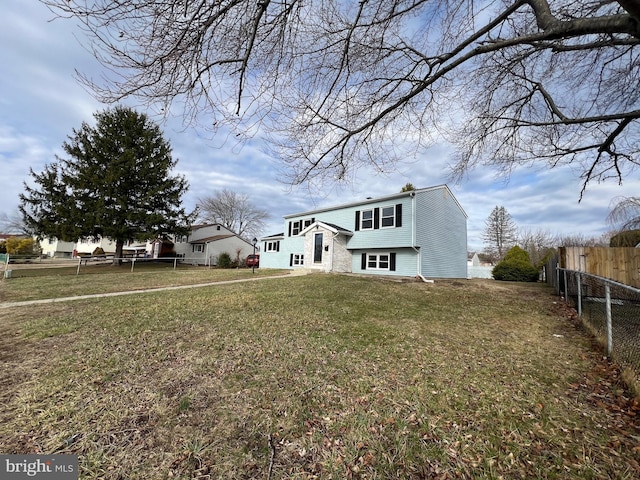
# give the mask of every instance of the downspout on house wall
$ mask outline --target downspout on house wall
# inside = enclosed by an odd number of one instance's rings
[[[421,266],[421,253],[420,249],[416,247],[416,199],[415,192],[410,193],[412,204],[412,218],[411,222],[412,234],[412,249],[416,252],[417,266],[416,271],[418,276],[424,281],[427,281],[422,277]]]

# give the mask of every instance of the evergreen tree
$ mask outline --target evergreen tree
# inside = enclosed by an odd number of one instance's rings
[[[69,158],[56,157],[56,161],[47,165],[41,173],[29,172],[36,186],[29,186],[25,181],[25,192],[20,195],[20,209],[25,223],[32,233],[40,237],[54,237],[67,241],[76,241],[80,238],[109,238],[116,243],[115,262],[122,257],[124,242],[132,240],[142,241],[167,235],[186,233],[190,219],[181,205],[181,200],[188,187],[185,177],[169,175],[177,162],[172,159],[170,145],[163,138],[160,128],[146,116],[126,107],[117,107],[94,114],[97,124],[93,127],[84,122],[62,146]]]
[[[486,226],[482,237],[487,246],[485,252],[491,257],[494,262],[502,259],[508,248],[515,244],[517,237],[517,227],[511,216],[503,206],[496,206],[487,219],[485,223]]]

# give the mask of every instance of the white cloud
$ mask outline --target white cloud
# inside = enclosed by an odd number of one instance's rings
[[[73,35],[82,35],[69,21],[49,21],[53,15],[41,3],[18,0],[5,0],[0,18],[0,41],[5,47],[0,50],[0,63],[3,69],[0,78],[0,163],[2,169],[2,188],[0,192],[0,213],[12,214],[17,208],[23,181],[28,180],[29,166],[38,172],[59,153],[63,142],[84,121],[91,123],[93,113],[104,108],[73,79],[75,67],[98,76],[97,63]],[[273,214],[264,234],[281,233],[283,225],[282,215],[398,192],[408,181],[420,188],[448,182],[451,150],[445,145],[437,145],[419,152],[395,171],[377,175],[366,169],[356,171],[348,184],[325,187],[318,192],[302,187],[290,187],[277,180],[281,164],[264,154],[259,137],[241,146],[224,128],[212,137],[210,133],[183,126],[179,118],[170,118],[162,127],[178,161],[178,173],[186,175],[191,187],[185,199],[188,208],[194,208],[197,198],[224,188],[247,194],[255,204]],[[581,185],[574,172],[568,167],[551,170],[516,168],[508,182],[497,177],[492,169],[476,168],[459,184],[449,184],[468,215],[468,241],[471,249],[481,249],[485,220],[495,205],[505,206],[519,226],[565,234],[580,233],[586,236],[596,236],[608,229],[605,220],[611,198],[622,195],[638,195],[640,180],[630,177],[620,186],[613,182],[590,185],[582,200],[578,202]]]

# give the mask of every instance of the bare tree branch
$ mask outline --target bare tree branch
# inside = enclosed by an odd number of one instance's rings
[[[345,180],[355,168],[366,166],[386,172],[399,160],[443,136],[459,148],[454,174],[463,173],[481,163],[508,174],[517,164],[580,165],[584,185],[613,176],[619,181],[635,169],[640,148],[640,91],[637,87],[640,81],[640,8],[634,0],[582,0],[575,2],[549,2],[545,0],[488,1],[450,0],[404,0],[345,2],[338,0],[201,0],[196,2],[137,0],[41,0],[60,16],[77,18],[92,42],[88,48],[106,68],[103,79],[78,75],[103,101],[118,101],[131,95],[168,112],[177,105],[183,108],[186,123],[202,123],[214,131],[222,124],[243,138],[256,132],[270,140],[271,152],[282,160],[284,177],[292,183]]]
[[[260,236],[264,227],[265,222],[269,217],[269,213],[253,206],[246,194],[241,194],[225,189],[214,192],[213,195],[198,199],[198,209],[202,220],[208,222],[218,223],[222,225],[242,237],[247,239]]]

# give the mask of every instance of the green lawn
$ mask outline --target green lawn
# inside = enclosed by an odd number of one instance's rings
[[[393,282],[368,278],[319,274],[173,291],[1,309],[0,334],[0,452],[5,453],[78,453],[82,478],[118,479],[215,478],[371,478],[638,478],[640,435],[637,404],[628,398],[615,369],[605,363],[581,329],[560,315],[563,310],[546,285],[446,280],[434,284]],[[60,281],[46,275],[38,280],[44,293]]]

